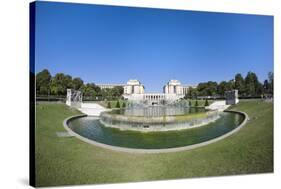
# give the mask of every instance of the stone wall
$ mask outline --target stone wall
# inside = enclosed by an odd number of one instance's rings
[[[144,131],[144,132],[149,131],[165,131],[185,129],[193,128],[205,125],[216,120],[220,117],[220,112],[216,111],[203,112],[199,117],[191,114],[184,116],[167,116],[155,117],[133,116],[128,116],[122,115],[110,114],[110,112],[102,112],[100,116],[100,122],[106,126],[116,128],[123,130],[127,130]]]

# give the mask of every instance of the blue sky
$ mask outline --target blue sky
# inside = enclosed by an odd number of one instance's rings
[[[236,73],[241,73],[244,77],[249,70],[256,73],[261,81],[267,78],[268,71],[273,71],[273,16],[232,14],[171,10],[90,5],[84,4],[56,3],[52,2],[37,2],[36,8],[35,49],[35,57],[36,73],[46,68],[54,75],[59,72],[82,78],[85,82],[104,83],[124,83],[129,79],[139,79],[145,86],[147,92],[161,92],[164,84],[171,79],[178,79],[184,84],[196,84],[200,82],[229,80],[233,78]]]

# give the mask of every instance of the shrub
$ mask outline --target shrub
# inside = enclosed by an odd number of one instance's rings
[[[124,109],[126,106],[126,102],[124,102],[122,106]]]
[[[198,105],[198,101],[196,99],[195,104],[196,108]]]
[[[209,103],[207,99],[205,101],[205,106],[209,106]]]
[[[116,108],[120,108],[120,104],[119,101],[117,101],[116,106]]]
[[[107,107],[109,109],[111,109],[111,104],[112,103],[108,102]]]

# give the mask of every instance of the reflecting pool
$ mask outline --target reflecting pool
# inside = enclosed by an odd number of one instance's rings
[[[104,126],[100,121],[99,117],[82,117],[73,119],[68,122],[68,125],[71,130],[84,137],[97,142],[114,146],[131,148],[142,149],[158,149],[171,148],[191,145],[196,144],[210,140],[223,135],[231,131],[236,128],[242,123],[244,119],[243,115],[237,113],[227,112],[222,112],[217,120],[201,127],[193,128],[189,129],[169,131],[163,132],[150,132],[128,131]]]

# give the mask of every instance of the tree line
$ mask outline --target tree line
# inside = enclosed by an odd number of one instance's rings
[[[188,91],[188,94],[186,94],[185,98],[195,99],[200,96],[223,97],[225,96],[225,91],[234,90],[232,89],[237,89],[239,94],[239,97],[254,97],[269,96],[273,96],[273,73],[271,72],[268,73],[268,79],[264,80],[263,83],[260,82],[257,75],[253,72],[248,72],[245,78],[239,73],[235,75],[234,79],[232,79],[228,81],[222,81],[219,83],[212,81],[205,82],[199,83],[197,87],[195,88],[190,87]]]
[[[123,87],[119,86],[117,86],[111,89],[102,89],[94,83],[84,83],[84,82],[81,78],[77,77],[76,78],[72,78],[72,76],[62,73],[58,73],[53,76],[50,73],[47,69],[45,69],[36,74],[36,92],[37,96],[47,96],[51,95],[56,96],[66,96],[67,90],[69,88],[82,91],[83,96],[84,100],[105,100],[103,99],[111,100],[120,99],[123,93]]]
[[[36,74],[36,92],[37,96],[47,96],[51,95],[58,96],[65,96],[68,88],[82,91],[84,100],[113,100],[120,99],[124,91],[123,87],[117,86],[111,89],[102,89],[94,83],[85,83],[82,79],[78,77],[72,78],[72,76],[62,73],[58,73],[53,76],[50,73],[46,68]],[[212,81],[205,82],[199,83],[197,87],[195,88],[190,87],[187,94],[186,94],[185,98],[194,99],[198,97],[204,97],[208,96],[217,97],[224,97],[226,91],[234,89],[238,89],[239,97],[259,97],[262,95],[269,96],[273,96],[273,73],[271,72],[268,73],[268,78],[261,83],[257,76],[254,72],[248,72],[246,76],[244,77],[239,73],[235,75],[234,79],[227,81],[222,81],[219,83]]]

